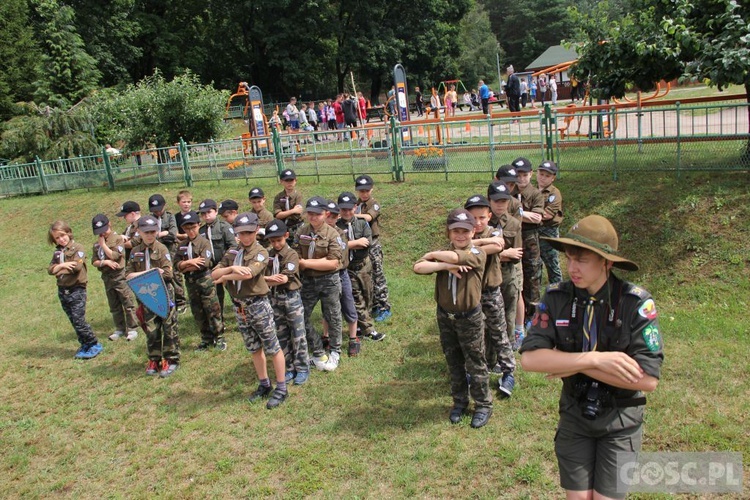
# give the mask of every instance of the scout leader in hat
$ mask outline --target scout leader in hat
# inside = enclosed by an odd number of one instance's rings
[[[539,238],[549,242],[552,247],[561,252],[566,252],[566,246],[582,248],[595,253],[612,263],[612,266],[629,271],[636,271],[640,268],[632,261],[618,255],[619,239],[616,231],[608,219],[598,215],[590,215],[578,221],[564,237],[556,238],[545,237]]]
[[[638,270],[635,263],[619,255],[618,236],[612,224],[604,217],[592,215],[582,219],[562,238],[546,238],[553,247],[566,253],[570,280],[550,285],[538,308],[520,351],[523,370],[547,373],[548,377],[561,378],[563,383],[560,399],[560,419],[555,439],[561,485],[571,497],[592,498],[594,491],[603,497],[624,498],[625,492],[620,489],[616,459],[618,452],[639,452],[642,440],[645,394],[657,387],[664,358],[655,302],[645,289],[620,279],[610,272],[612,267],[628,270]]]

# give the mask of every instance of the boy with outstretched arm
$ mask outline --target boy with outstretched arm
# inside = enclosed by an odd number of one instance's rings
[[[445,250],[429,252],[416,262],[413,269],[416,274],[436,274],[435,287],[435,299],[437,303],[437,321],[440,332],[440,342],[449,368],[453,403],[449,416],[450,423],[459,424],[462,416],[468,412],[469,393],[476,403],[470,427],[477,428],[485,426],[492,415],[492,397],[489,387],[489,375],[485,359],[483,320],[481,304],[481,292],[486,256],[484,252],[472,244],[475,222],[474,218],[467,210],[460,208],[450,212],[447,219],[447,234],[450,244]]]
[[[272,308],[268,296],[269,289],[263,276],[269,260],[268,253],[257,241],[258,219],[256,215],[251,213],[242,213],[236,219],[234,225],[235,233],[241,242],[239,246],[228,250],[221,261],[213,270],[211,275],[215,282],[226,285],[232,300],[239,330],[243,338],[247,350],[252,354],[253,364],[259,379],[259,388],[248,397],[251,403],[268,397],[267,408],[272,409],[283,403],[287,397],[287,390],[285,378],[285,360],[276,334]],[[271,356],[277,382],[276,389],[272,388],[266,365],[266,355]]]

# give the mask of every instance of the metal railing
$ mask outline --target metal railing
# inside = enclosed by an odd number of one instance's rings
[[[639,106],[631,104],[538,108],[512,115],[506,112],[487,116],[480,115],[371,124],[355,129],[286,133],[273,128],[271,136],[255,137],[244,134],[241,138],[197,144],[180,143],[171,147],[156,148],[110,156],[102,147],[102,154],[0,166],[0,196],[51,192],[74,189],[180,183],[190,186],[195,182],[237,179],[274,178],[284,168],[293,168],[299,176],[323,177],[332,175],[389,174],[398,181],[412,175],[432,174],[449,175],[470,172],[493,172],[518,156],[526,156],[535,163],[548,159],[556,160],[563,174],[568,171],[609,171],[614,178],[626,171],[652,171],[727,170],[750,169],[748,103],[739,101],[743,96],[731,96],[722,100],[660,103]]]

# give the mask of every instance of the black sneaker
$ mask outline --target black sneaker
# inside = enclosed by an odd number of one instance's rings
[[[211,344],[207,342],[201,342],[195,349],[196,352],[204,352],[209,350],[211,346]]]
[[[452,424],[456,424],[460,423],[462,417],[468,413],[466,408],[454,406],[451,410],[449,415],[449,419]]]
[[[378,332],[374,330],[372,332],[365,336],[370,339],[370,340],[376,341],[381,341],[385,339],[386,335]]]
[[[262,385],[259,385],[258,389],[249,396],[248,401],[252,403],[260,399],[268,398],[273,390],[271,386],[266,387]]]
[[[478,408],[474,413],[470,424],[472,428],[480,428],[486,425],[492,415],[493,411],[491,407]]]
[[[285,401],[288,395],[287,391],[282,391],[277,388],[273,390],[273,391],[269,400],[266,405],[267,409],[271,409],[275,408],[281,404]]]

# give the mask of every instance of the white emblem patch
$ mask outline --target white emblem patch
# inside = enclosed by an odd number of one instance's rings
[[[345,195],[342,199],[342,201],[348,202],[349,200],[350,202],[350,197],[346,196]]]
[[[275,224],[271,226],[267,229],[272,232],[278,230],[278,226]]]
[[[154,225],[157,223],[152,219],[147,219],[145,222],[150,225]]]
[[[119,253],[123,253],[124,252],[124,248],[121,246],[117,246],[117,249]]]
[[[367,185],[367,180],[363,178],[359,180],[359,184],[365,185],[366,183]]]
[[[473,197],[468,201],[473,202],[478,202],[480,201],[480,197],[476,196],[474,197]]]
[[[284,172],[284,175],[287,176],[292,174],[293,173],[289,170],[288,170]]]
[[[373,206],[374,210],[379,211],[380,207],[378,204],[376,204]]]
[[[460,213],[456,215],[456,217],[458,220],[465,221],[468,219],[467,215],[464,213]]]
[[[556,196],[555,195],[551,195],[548,199],[548,200],[550,203],[554,201],[556,198]]]
[[[476,247],[472,247],[470,251],[471,251],[471,253],[475,254],[479,254],[480,252]]]
[[[231,234],[234,234],[234,229],[230,227],[229,230]]]
[[[250,191],[254,194],[256,194],[260,191],[258,189],[254,189]]]
[[[205,208],[205,206],[206,206],[204,202],[201,202],[199,206],[199,208]]]
[[[295,265],[294,263],[290,262],[287,265],[287,269],[290,271],[294,271],[296,266]]]
[[[166,252],[165,257],[168,261],[171,261],[171,257],[169,253],[167,253]]]
[[[336,206],[334,203],[330,203],[326,206],[330,209],[335,209],[335,205]]]
[[[265,260],[265,256],[261,253],[260,252],[257,256],[257,260],[260,262],[263,262]]]
[[[515,161],[515,166],[520,167],[524,165],[524,162],[520,160],[516,162]]]
[[[153,200],[152,203],[153,206],[157,206],[158,204],[158,200]]]
[[[78,251],[77,254],[79,258],[83,258],[85,254],[84,253],[83,251]]]
[[[97,221],[96,226],[98,228],[102,227],[103,226],[103,222],[101,221]]]
[[[319,204],[316,200],[312,200],[308,203],[312,206],[318,206]]]
[[[183,220],[189,220],[193,217],[189,214],[188,214],[183,217]]]
[[[516,169],[512,169],[508,170],[508,173],[512,176],[516,176],[517,174],[515,170]]]
[[[246,223],[250,220],[246,217],[244,217],[240,219],[240,222],[242,223]]]

